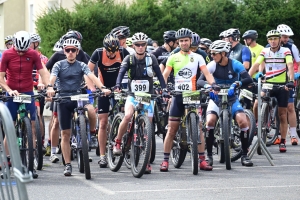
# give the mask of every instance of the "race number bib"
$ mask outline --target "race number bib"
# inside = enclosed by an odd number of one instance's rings
[[[21,103],[25,103],[28,104],[32,102],[31,95],[28,95],[22,94],[18,96],[16,96],[13,98],[13,102]]]
[[[134,92],[149,92],[149,81],[147,80],[132,80],[131,83],[131,91]]]
[[[191,91],[192,89],[192,81],[188,79],[189,80],[184,80],[180,79],[182,80],[175,80],[175,91]]]

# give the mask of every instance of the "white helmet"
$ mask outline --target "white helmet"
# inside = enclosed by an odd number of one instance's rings
[[[213,50],[217,52],[226,52],[228,53],[230,51],[231,47],[231,43],[221,40],[217,40],[213,42],[209,48],[211,50]]]
[[[63,48],[70,47],[74,47],[78,49],[82,48],[80,46],[80,42],[77,40],[73,38],[69,38],[71,39],[66,39],[63,43]]]
[[[148,36],[145,34],[141,32],[137,32],[139,33],[135,33],[132,37],[132,43],[134,44],[138,42],[143,42],[147,43],[148,41]]]
[[[32,33],[30,34],[31,38],[31,42],[39,42],[40,43],[41,42],[41,38],[38,34],[34,33]]]
[[[17,50],[21,51],[25,51],[29,49],[31,42],[31,38],[29,33],[25,31],[19,31],[14,34],[14,45],[17,49]]]
[[[54,52],[62,50],[61,42],[59,41],[57,41],[54,46],[53,49],[53,51],[56,51]]]
[[[293,36],[294,34],[292,30],[289,26],[284,24],[281,24],[277,26],[277,30],[281,33],[281,35]]]

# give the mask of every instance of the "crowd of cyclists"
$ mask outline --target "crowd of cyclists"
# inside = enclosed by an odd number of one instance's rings
[[[64,157],[65,167],[63,172],[65,176],[71,176],[72,170],[70,151],[70,140],[72,129],[70,119],[78,103],[66,99],[59,102],[51,101],[51,97],[63,97],[86,93],[90,93],[99,89],[103,92],[103,96],[97,98],[97,111],[95,112],[93,99],[83,102],[88,111],[89,124],[91,137],[89,143],[90,147],[99,147],[99,168],[106,168],[108,164],[107,157],[107,132],[109,125],[108,114],[115,101],[109,97],[112,92],[120,92],[125,89],[132,93],[141,91],[152,94],[157,92],[154,88],[154,83],[157,79],[161,88],[160,94],[169,105],[167,132],[164,139],[163,160],[160,166],[160,171],[165,172],[169,170],[169,159],[175,135],[178,130],[181,119],[184,113],[183,95],[170,97],[169,82],[173,85],[175,91],[194,91],[200,88],[209,89],[209,100],[205,116],[207,134],[200,133],[201,142],[198,146],[199,169],[209,171],[213,170],[213,146],[215,141],[214,132],[220,113],[220,85],[229,83],[228,97],[231,107],[231,114],[240,129],[240,137],[242,153],[241,164],[249,167],[254,165],[248,155],[249,125],[244,110],[235,93],[236,89],[245,88],[257,94],[257,87],[247,87],[260,77],[264,77],[266,82],[286,86],[272,90],[271,95],[277,98],[280,123],[280,135],[274,143],[279,145],[279,152],[286,152],[286,137],[289,132],[292,145],[298,145],[297,123],[294,105],[296,80],[300,77],[300,59],[298,49],[290,38],[294,33],[289,26],[282,24],[266,33],[267,47],[257,44],[258,33],[254,30],[247,30],[243,35],[237,28],[231,28],[220,33],[219,40],[213,41],[207,38],[202,38],[196,33],[187,28],[182,28],[178,30],[168,30],[163,33],[164,44],[160,46],[150,38],[144,33],[138,32],[131,35],[129,27],[119,26],[113,29],[103,38],[103,46],[96,49],[90,57],[82,48],[83,36],[77,30],[70,30],[57,41],[53,48],[54,53],[49,59],[39,51],[39,46],[42,41],[38,34],[21,31],[4,38],[6,49],[2,54],[0,72],[0,85],[6,96],[17,96],[21,94],[33,95],[35,90],[46,90],[47,97],[38,102],[39,115],[42,116],[45,107],[49,106],[52,113],[49,129],[49,139],[42,145],[45,149],[45,156],[49,156],[52,163],[58,162],[57,149],[59,144]],[[122,138],[125,133],[134,113],[134,108],[137,103],[129,93],[124,106],[124,117],[119,126],[112,153],[117,156],[122,154]],[[26,109],[30,111],[32,129],[35,133],[35,114],[36,104],[33,100],[31,104],[26,104]],[[16,122],[18,103],[9,100],[6,104],[12,116],[12,120]],[[144,108],[151,122],[154,113],[153,102]],[[257,123],[257,100],[252,109]],[[144,173],[151,173],[150,160]],[[245,99],[247,109],[251,109],[251,101]],[[37,174],[34,169],[32,177],[37,178]],[[266,95],[263,90],[261,96]],[[4,139],[4,146],[8,149]],[[85,87],[81,89],[84,81]]]

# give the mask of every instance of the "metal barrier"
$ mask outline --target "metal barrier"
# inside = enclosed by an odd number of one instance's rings
[[[24,200],[28,200],[28,196],[26,188],[25,183],[29,182],[33,180],[31,171],[29,174],[27,168],[22,165],[21,160],[19,148],[17,144],[17,140],[16,133],[12,118],[9,111],[5,105],[0,102],[0,156],[1,174],[0,183],[1,181],[0,190],[0,199],[6,199],[11,200],[17,199]],[[9,168],[7,158],[7,153],[4,147],[3,137],[5,134],[7,144],[9,149],[10,161],[12,165],[11,172]]]

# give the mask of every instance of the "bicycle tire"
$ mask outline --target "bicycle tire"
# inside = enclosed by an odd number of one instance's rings
[[[256,126],[255,117],[251,110],[245,109],[244,108],[244,112],[246,116],[249,120],[250,124],[249,129],[249,133],[248,146],[249,148],[252,143],[254,137]],[[241,157],[242,153],[241,144],[240,145],[239,152],[235,154],[231,154],[231,162],[233,162],[237,160]]]
[[[42,146],[43,146],[42,138],[42,134],[40,124],[39,117],[37,113],[36,113],[35,117],[36,117],[35,119],[36,143],[35,161],[35,166],[37,170],[41,170],[43,166],[43,150]]]
[[[218,144],[217,149],[218,156],[219,160],[219,163],[223,163],[225,162],[224,147],[224,143],[222,139],[221,141],[221,135],[220,120],[217,120],[217,122],[214,129],[214,136],[216,139]]]
[[[222,136],[224,140],[223,139],[224,145],[224,152],[226,167],[227,170],[230,170],[231,168],[231,164],[230,147],[229,135],[230,133],[230,126],[229,124],[231,123],[228,116],[229,116],[228,110],[224,109],[222,115]]]
[[[297,107],[300,107],[300,101],[297,101],[297,106],[295,107],[296,117],[297,122],[296,131],[299,138],[300,138],[300,117],[299,119],[300,115],[300,109]]]
[[[88,121],[85,117],[84,115],[79,115],[79,124],[80,128],[81,142],[82,147],[81,151],[82,155],[82,160],[80,161],[83,161],[84,167],[85,178],[87,179],[91,179],[90,163],[89,160],[89,150],[87,134],[87,126],[89,122]],[[79,156],[81,156],[80,154]]]
[[[189,129],[188,132],[190,137],[191,147],[191,157],[192,171],[194,175],[197,175],[198,173],[198,136],[199,136],[198,132],[199,128],[198,129],[199,124],[197,122],[196,113],[193,113],[193,112],[189,114],[189,118],[187,121],[187,128]]]
[[[150,158],[150,155],[152,143],[152,126],[148,118],[148,117],[141,115],[142,116],[138,116],[138,119],[137,126],[138,124],[137,133],[134,133],[134,138],[131,143],[131,170],[134,177],[139,178],[143,175],[145,171]],[[143,135],[141,134],[140,129],[144,124],[144,129],[145,131]],[[140,155],[143,154],[145,158],[141,161]],[[141,162],[141,167],[139,164],[140,160]],[[137,145],[135,145],[135,140],[137,143]]]
[[[21,121],[22,139],[23,137],[22,144],[22,148],[25,148],[27,152],[25,152],[26,154],[26,165],[25,165],[28,169],[29,171],[33,172],[34,166],[34,155],[33,142],[31,125],[30,120],[28,117],[24,117]],[[26,140],[26,144],[25,142]]]
[[[156,137],[154,131],[152,134],[152,145],[150,159],[150,163],[153,163],[155,159],[156,153]],[[154,124],[152,122],[152,130],[155,130]]]
[[[280,125],[280,121],[278,113],[278,105],[276,105],[271,109],[273,110],[273,114],[270,119],[271,119],[271,127],[275,129],[275,133],[272,138],[267,137],[266,140],[266,145],[268,146],[272,145],[277,138],[279,134]],[[275,118],[275,119],[272,118],[276,117]]]
[[[270,113],[269,107],[268,103],[263,103],[261,111],[261,121],[262,119],[261,128],[262,126],[261,134],[261,138],[263,143],[266,144],[267,135],[267,131],[266,130],[269,117]],[[257,151],[258,155],[262,155],[262,150],[260,146],[258,146]]]
[[[119,126],[125,115],[122,113],[118,113],[114,118],[112,123],[111,128],[108,139],[107,150],[107,154],[108,164],[111,171],[116,172],[121,168],[124,158],[124,154],[123,154],[119,156],[115,156],[113,153],[113,148],[115,144],[115,140],[117,136]]]
[[[172,162],[174,167],[176,168],[180,168],[184,161],[186,157],[187,151],[187,143],[186,132],[183,130],[182,123],[181,123],[175,135],[173,143],[173,148],[172,146],[170,157],[171,155]]]

